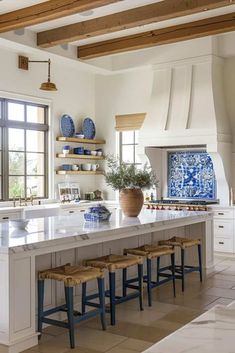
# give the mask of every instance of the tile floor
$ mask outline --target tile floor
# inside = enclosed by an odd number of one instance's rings
[[[177,280],[177,297],[173,299],[172,292],[172,285],[169,283],[153,291],[153,305],[150,309],[146,304],[144,312],[139,312],[138,307],[138,302],[135,300],[119,305],[117,311],[117,323],[115,327],[108,326],[107,331],[101,331],[99,320],[96,318],[78,325],[76,331],[76,340],[77,348],[70,351],[67,331],[61,328],[53,327],[46,328],[38,346],[36,346],[24,352],[31,353],[41,352],[44,353],[66,353],[70,352],[79,353],[131,353],[142,352],[154,343],[160,340],[198,316],[202,313],[215,305],[220,304],[226,305],[235,300],[235,259],[230,258],[216,257],[216,263],[214,272],[209,275],[204,280],[202,284],[199,282],[197,273],[193,273],[187,276],[186,287],[184,294],[181,293],[180,284]]]

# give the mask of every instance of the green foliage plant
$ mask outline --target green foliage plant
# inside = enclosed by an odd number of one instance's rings
[[[105,174],[106,183],[110,186],[115,190],[132,189],[149,189],[153,187],[158,187],[158,182],[155,174],[152,170],[151,167],[146,164],[141,168],[137,168],[134,164],[129,164],[118,160],[115,156],[111,156],[106,157],[108,170]]]

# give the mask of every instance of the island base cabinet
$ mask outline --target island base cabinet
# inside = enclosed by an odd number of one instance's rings
[[[160,240],[169,238],[174,235],[192,238],[203,238],[203,266],[210,272],[213,268],[213,234],[212,219],[210,215],[204,217],[189,219],[185,218],[179,221],[159,222],[156,227],[150,224],[144,227],[139,225],[130,229],[122,228],[102,234],[100,241],[96,233],[93,238],[70,237],[68,241],[56,242],[52,240],[39,245],[26,245],[18,250],[9,250],[4,253],[0,253],[0,300],[1,305],[0,312],[0,353],[19,353],[38,344],[38,336],[36,323],[37,317],[37,271],[69,263],[74,264],[81,264],[83,260],[113,253],[123,254],[124,248],[140,246],[144,244],[156,243]],[[45,290],[45,309],[51,308],[64,302],[64,284],[47,280]],[[190,250],[187,254],[187,262],[194,264],[198,262],[198,253]],[[78,286],[75,292],[75,304],[79,310],[81,290]],[[96,292],[96,283],[90,282],[88,288],[88,293]],[[119,281],[117,290],[121,289],[121,272],[116,279]],[[136,269],[129,269],[128,276],[135,276]],[[178,253],[176,261],[180,260]]]
[[[4,287],[0,285],[0,300],[1,304],[0,317],[0,353],[17,353],[27,349],[37,344],[38,340],[38,336],[35,325],[35,257],[22,253],[19,255],[10,256],[7,254],[0,254],[0,283],[4,283]]]

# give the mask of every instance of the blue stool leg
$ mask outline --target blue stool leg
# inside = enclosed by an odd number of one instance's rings
[[[110,298],[110,309],[111,321],[111,325],[115,325],[115,320],[116,322],[115,315],[115,272],[109,272],[109,280]]]
[[[176,297],[176,293],[175,282],[175,254],[173,254],[175,253],[171,254],[171,263],[172,275],[173,287],[173,291],[174,297]]]
[[[44,295],[44,280],[38,280],[38,332],[42,333],[42,323],[43,313]],[[41,336],[40,334],[39,339]]]
[[[73,287],[65,287],[65,296],[67,311],[68,322],[70,339],[70,344],[71,348],[75,348],[75,344],[74,329],[74,317],[73,312],[74,308],[73,303]]]
[[[201,244],[199,244],[198,247],[198,252],[199,266],[200,280],[202,283],[202,265],[201,250]]]
[[[122,283],[123,297],[126,297],[127,293],[126,283],[127,279],[127,270],[125,267],[122,272]]]
[[[160,275],[160,257],[161,256],[157,257],[157,285],[159,285]]]
[[[99,300],[100,304],[100,315],[102,327],[103,330],[106,330],[106,326],[105,309],[105,293],[104,282],[104,278],[99,278],[97,279],[98,283]]]
[[[152,273],[151,259],[147,258],[147,284],[148,300],[148,305],[151,306],[152,306],[152,275],[151,271]]]
[[[86,299],[86,291],[87,283],[85,282],[86,283],[82,283],[82,315],[85,314],[86,310],[86,303],[85,305]]]
[[[184,249],[181,249],[181,266],[182,282],[182,292],[184,292],[184,287],[185,289],[184,283],[185,275],[184,260],[185,260],[184,256],[185,254]]]
[[[139,295],[139,306],[141,311],[145,310],[143,308],[143,264],[138,264],[138,279]]]

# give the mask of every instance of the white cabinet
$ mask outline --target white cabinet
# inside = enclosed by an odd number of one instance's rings
[[[225,238],[215,237],[214,242],[214,250],[218,252],[234,253],[233,252],[233,239],[229,239]]]
[[[30,207],[25,207],[24,211],[25,213],[25,218],[30,219],[35,218],[48,217],[55,216],[59,215],[59,207],[55,206],[56,207],[36,206],[38,205]]]
[[[233,208],[229,208],[223,208],[214,210],[214,250],[220,252],[234,253],[235,252],[234,245],[235,245],[234,238],[235,237],[234,226],[235,222],[234,217],[235,213]]]
[[[229,209],[225,208],[227,209],[221,209],[214,211],[214,215],[215,219],[233,219],[234,217],[234,211],[233,209]]]
[[[79,206],[75,207],[67,208],[63,209],[65,208],[60,209],[60,215],[66,216],[67,215],[78,214],[86,212],[86,209],[87,211],[88,207],[77,207]]]
[[[15,220],[23,218],[22,215],[22,210],[8,210],[10,211],[2,210],[0,208],[0,222],[2,222],[10,220]]]

